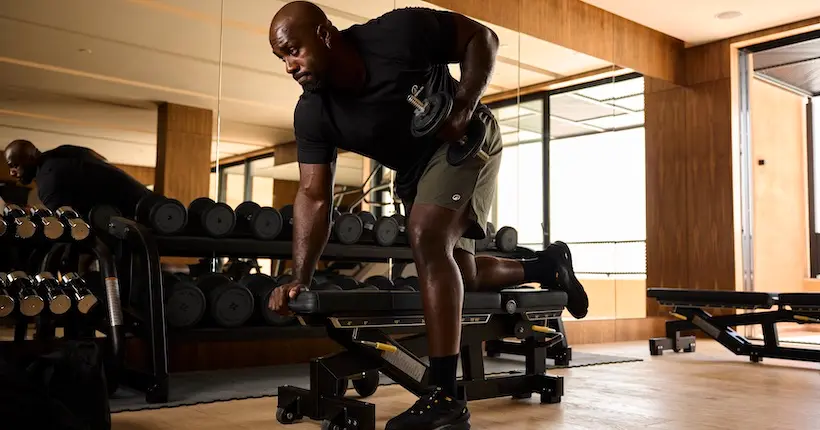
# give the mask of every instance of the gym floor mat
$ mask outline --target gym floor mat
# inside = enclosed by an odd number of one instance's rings
[[[181,373],[172,374],[170,382],[170,402],[160,404],[149,404],[145,402],[144,394],[126,387],[121,387],[110,400],[111,413],[176,407],[233,400],[276,396],[279,385],[291,385],[301,387],[309,387],[309,368],[307,364],[281,366],[261,367],[245,369]],[[641,361],[642,359],[595,354],[573,351],[573,357],[569,366],[554,366],[551,359],[547,360],[547,369],[581,367]],[[524,357],[503,354],[496,358],[485,357],[485,370],[488,376],[524,372]],[[381,374],[380,385],[393,385],[393,381]],[[354,391],[348,393],[355,396]],[[461,373],[459,365],[459,377]]]

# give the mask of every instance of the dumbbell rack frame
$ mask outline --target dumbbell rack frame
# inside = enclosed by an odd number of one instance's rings
[[[69,239],[47,240],[40,238],[19,241],[23,248],[27,248],[28,264],[23,269],[28,273],[40,273],[44,271],[56,273],[58,268],[53,259],[57,253],[64,250],[66,246],[77,246],[81,252],[93,253],[99,262],[102,287],[105,291],[105,297],[97,297],[106,308],[108,327],[83,327],[86,329],[97,329],[103,332],[106,336],[103,340],[97,339],[91,330],[90,341],[104,343],[106,378],[109,391],[113,392],[119,386],[124,368],[125,334],[119,293],[120,289],[115,257],[109,244],[96,233],[81,241],[74,241]],[[59,326],[60,319],[52,319],[47,313],[34,318],[14,317],[14,329],[13,348],[32,343],[38,347],[47,349],[55,343],[55,328]],[[70,323],[63,326],[66,331],[64,338],[80,337],[85,331],[80,326]],[[27,327],[31,321],[35,321],[35,333],[31,342],[26,341]]]
[[[292,241],[263,241],[251,238],[215,238],[191,236],[157,236],[147,227],[132,220],[121,217],[112,217],[109,226],[109,233],[119,241],[123,267],[128,269],[131,275],[124,280],[124,288],[133,294],[133,286],[138,286],[147,293],[148,303],[147,316],[128,305],[124,309],[138,321],[138,327],[130,327],[136,336],[147,338],[150,371],[126,371],[126,384],[143,392],[148,403],[164,403],[169,400],[170,380],[168,350],[169,340],[187,342],[205,340],[243,340],[294,337],[326,337],[326,330],[303,326],[283,327],[195,328],[177,332],[168,330],[165,320],[164,286],[159,256],[174,257],[230,257],[292,259]],[[384,262],[390,259],[399,262],[412,262],[412,252],[409,247],[384,247],[376,245],[345,245],[328,242],[320,258],[324,260],[371,262]]]

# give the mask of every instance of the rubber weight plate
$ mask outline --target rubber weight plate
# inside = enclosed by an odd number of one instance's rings
[[[152,193],[140,199],[138,203],[135,211],[135,215],[136,221],[143,225],[150,226],[150,216],[151,208],[158,202],[164,198],[157,194]]]
[[[411,124],[411,131],[414,137],[421,137],[434,134],[440,129],[451,112],[453,105],[453,100],[450,96],[443,92],[439,92],[427,98],[425,111],[419,115],[414,115]]]
[[[320,291],[343,291],[343,289],[339,286],[332,282],[324,282],[311,287],[310,288],[311,290]]]
[[[235,215],[231,207],[224,203],[216,203],[203,214],[202,225],[207,233],[214,237],[223,237],[232,233],[235,227],[236,220]]]
[[[279,212],[270,207],[262,207],[253,218],[251,225],[251,231],[254,237],[261,240],[273,240],[280,234],[283,228],[283,221]]]
[[[419,282],[418,277],[414,276],[409,276],[411,277],[406,277],[396,280],[394,289],[400,291],[419,291]]]
[[[398,213],[393,215],[392,214],[392,218],[396,220],[399,226],[399,232],[403,234],[404,233],[406,232],[406,217],[403,215]]]
[[[166,320],[169,327],[180,328],[188,328],[196,326],[201,320],[205,313],[207,308],[205,295],[193,282],[181,279],[173,274],[163,273],[166,313]]]
[[[373,236],[377,244],[381,246],[391,246],[395,244],[399,234],[399,224],[393,217],[381,217],[376,223],[374,229]]]
[[[366,279],[363,284],[376,286],[381,290],[393,290],[394,286],[393,282],[388,278],[384,276],[376,275],[378,276],[372,276]]]
[[[498,231],[495,236],[495,242],[496,248],[503,252],[511,252],[515,250],[517,246],[518,242],[518,233],[513,227],[505,226]]]
[[[255,213],[261,209],[260,205],[252,201],[245,201],[236,207],[235,212],[237,218],[243,218],[249,220]]]
[[[291,229],[293,225],[293,216],[294,214],[292,205],[284,205],[279,211],[283,221],[283,226],[285,226],[289,229]]]
[[[353,290],[362,287],[354,278],[346,276],[338,275],[340,276],[333,276],[329,278],[329,282],[331,282],[337,285],[344,290]]]
[[[375,226],[376,221],[376,217],[370,212],[365,211],[361,211],[356,214],[362,221],[364,229],[368,230],[372,230]]]
[[[149,214],[150,224],[155,231],[167,235],[177,233],[183,230],[187,224],[187,208],[176,199],[163,198],[152,206]]]
[[[469,160],[475,157],[483,145],[486,139],[487,130],[485,124],[481,121],[475,118],[469,122],[464,138],[457,142],[450,142],[447,153],[447,160],[450,165],[459,166],[465,163]]]
[[[208,305],[208,313],[215,323],[223,327],[237,327],[242,325],[250,319],[254,310],[254,296],[248,289],[233,282],[225,275],[212,273],[201,276],[197,279],[197,285],[206,296]]]
[[[292,282],[294,278],[293,275],[289,274],[284,274],[279,276],[275,279],[275,280],[278,285],[284,285]]]
[[[121,217],[122,215],[121,211],[117,208],[110,205],[102,204],[94,207],[90,212],[88,218],[91,224],[92,228],[98,231],[108,232],[108,226],[112,217]]]
[[[268,304],[272,293],[278,285],[274,279],[267,275],[263,274],[253,274],[245,276],[239,281],[239,285],[246,287],[254,294],[255,298],[256,306],[259,318],[267,324],[273,326],[284,326],[289,325],[296,321],[295,316],[285,316],[281,315],[269,308]]]
[[[348,245],[357,243],[363,234],[363,224],[360,218],[356,215],[349,213],[345,213],[340,215],[332,227],[337,241],[340,243]]]

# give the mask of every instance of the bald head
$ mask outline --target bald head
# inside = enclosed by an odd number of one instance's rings
[[[339,38],[339,31],[335,28],[322,10],[315,4],[305,1],[294,1],[285,5],[276,13],[271,22],[269,33],[269,39],[273,53],[285,63],[286,71],[304,88],[309,91],[317,90],[323,87],[327,79],[333,58],[333,48]]]
[[[10,170],[11,175],[24,184],[28,184],[33,180],[36,173],[36,166],[41,152],[36,148],[32,142],[25,140],[15,140],[8,144],[5,150],[5,157]]]

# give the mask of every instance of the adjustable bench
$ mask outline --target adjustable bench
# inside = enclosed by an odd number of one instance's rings
[[[780,346],[776,324],[781,322],[804,323],[820,323],[820,293],[778,293],[688,290],[661,288],[652,288],[647,291],[648,297],[656,299],[660,305],[673,307],[671,314],[675,319],[666,322],[666,337],[649,339],[650,355],[662,355],[664,350],[671,349],[677,352],[695,352],[695,336],[681,336],[682,331],[699,329],[737,355],[749,355],[751,362],[759,362],[765,357],[805,361],[820,362],[820,350],[785,347]],[[761,325],[763,332],[763,345],[753,343],[732,329],[733,326]],[[722,316],[712,316],[703,308],[718,308],[741,309],[751,312]]]
[[[363,397],[371,396],[379,385],[379,371],[417,396],[427,389],[428,365],[419,358],[427,356],[427,336],[420,293],[400,291],[309,291],[302,293],[289,305],[302,325],[324,327],[329,337],[343,347],[345,351],[312,360],[310,364],[310,389],[287,386],[278,387],[277,421],[288,425],[304,417],[322,421],[322,429],[338,429],[375,430],[375,405],[344,397],[348,379],[352,379],[354,388]],[[546,375],[546,350],[563,339],[563,335],[546,326],[548,320],[560,318],[567,301],[565,292],[521,288],[504,290],[498,293],[465,293],[463,306],[461,360],[463,377],[459,384],[459,398],[473,400],[501,397],[527,398],[538,392],[542,403],[559,403],[563,394],[563,378]],[[524,374],[489,377],[484,372],[482,342],[513,336],[523,341],[526,361]]]

